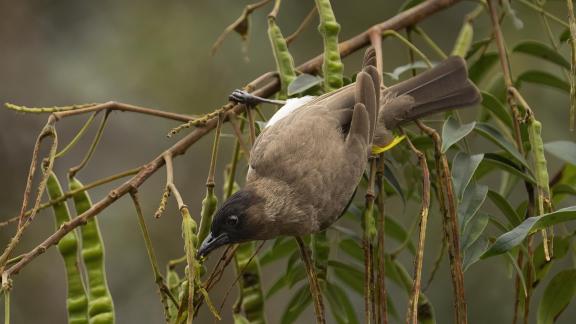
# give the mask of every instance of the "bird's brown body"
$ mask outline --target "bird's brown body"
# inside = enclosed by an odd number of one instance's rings
[[[283,235],[304,235],[321,231],[334,223],[343,212],[351,198],[365,169],[368,155],[373,144],[383,146],[391,139],[391,131],[399,125],[433,113],[477,103],[480,97],[478,91],[467,78],[465,62],[460,58],[452,57],[427,72],[387,89],[381,88],[379,76],[374,66],[374,51],[368,51],[365,57],[363,71],[358,74],[356,82],[338,90],[313,99],[262,131],[252,148],[245,187],[233,197],[216,213],[210,235],[200,248],[200,254],[205,254],[219,245],[250,240],[264,240]]]

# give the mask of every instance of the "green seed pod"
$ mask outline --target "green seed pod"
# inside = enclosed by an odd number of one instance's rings
[[[340,55],[338,43],[338,35],[340,30],[340,26],[336,20],[329,0],[316,0],[316,7],[317,7],[320,19],[320,23],[318,29],[323,38],[324,48],[323,74],[324,76],[324,91],[329,92],[335,90],[343,86],[343,66]]]
[[[71,231],[62,238],[58,244],[58,248],[64,260],[65,264],[67,280],[67,300],[68,322],[72,324],[84,324],[88,323],[88,301],[78,264],[78,242],[75,230]],[[70,216],[67,204],[64,200],[63,202],[55,203],[52,207],[54,213],[56,226],[58,229],[63,223],[70,221]],[[48,177],[46,189],[51,200],[59,199],[63,195],[61,187],[55,174],[52,171]]]
[[[465,57],[471,46],[473,39],[473,25],[469,22],[465,22],[462,27],[459,34],[452,52],[452,55],[456,56]]]
[[[90,324],[110,324],[114,323],[114,310],[113,301],[107,284],[104,260],[104,245],[101,238],[99,226],[96,218],[91,218],[86,225],[81,227],[82,241],[82,254],[87,274],[89,290],[89,297],[88,310],[90,318]],[[75,206],[77,215],[81,215],[92,207],[92,203],[87,191],[80,192],[73,196]],[[83,186],[76,178],[70,180],[70,190],[77,190]]]
[[[534,155],[535,168],[536,178],[538,186],[542,191],[548,199],[550,195],[549,184],[549,177],[547,169],[547,163],[544,152],[544,146],[541,135],[542,125],[539,121],[534,119],[530,128],[530,136],[531,144]]]
[[[278,95],[278,99],[287,99],[287,90],[289,85],[296,77],[294,62],[292,56],[289,51],[286,41],[282,33],[273,16],[268,16],[268,34],[272,48],[281,84],[281,89]]]
[[[202,202],[201,218],[200,225],[200,231],[198,232],[197,241],[203,241],[206,237],[210,229],[210,225],[212,222],[213,215],[216,209],[218,201],[216,195],[214,195],[213,190],[207,189],[205,197]],[[197,245],[197,242],[194,244]]]

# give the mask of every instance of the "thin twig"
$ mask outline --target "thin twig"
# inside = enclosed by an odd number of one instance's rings
[[[16,247],[27,226],[32,222],[38,211],[41,199],[45,189],[49,174],[52,170],[57,149],[58,141],[56,130],[54,126],[55,119],[49,118],[45,126],[37,138],[33,152],[32,161],[30,167],[25,189],[23,201],[19,216],[18,226],[15,234],[10,241],[0,257],[0,272],[4,273],[5,266],[12,252]],[[26,219],[25,214],[32,189],[32,183],[35,173],[40,145],[44,138],[48,137],[52,137],[52,143],[47,158],[43,161],[42,172],[42,177],[39,185],[37,189],[36,198],[30,215]]]
[[[261,7],[262,7],[272,0],[261,0],[259,2],[247,5],[244,9],[240,17],[235,21],[224,29],[224,30],[214,43],[211,50],[211,54],[213,55],[217,52],[224,40],[227,35],[233,31],[236,31],[244,37],[248,33],[249,24],[248,20],[251,13]]]
[[[176,305],[178,305],[178,301],[174,297],[167,286],[165,284],[163,276],[161,274],[150,236],[143,214],[136,189],[130,192],[130,194],[137,214],[139,226],[143,237],[150,263],[152,267],[155,282],[158,287],[158,291],[160,295],[161,302],[164,307],[166,321],[168,322],[170,318],[168,311],[169,307],[167,297]]]
[[[236,277],[226,292],[220,305],[219,309],[222,310],[227,299],[232,289],[238,282],[242,277],[247,268],[257,255],[263,246],[265,242],[266,241],[262,241],[251,256],[246,263],[243,268],[241,268]]]
[[[66,147],[56,154],[55,158],[58,158],[66,154],[82,137],[94,120],[99,111],[96,111],[90,116],[83,126],[69,143]]]
[[[376,286],[378,310],[376,323],[380,323],[387,324],[388,322],[387,293],[385,279],[385,215],[384,210],[385,188],[384,172],[385,164],[384,155],[380,154],[378,161],[378,169],[376,175],[378,186],[377,203],[379,214],[377,224],[377,231],[378,235],[377,240],[377,258],[378,262],[377,269],[377,277]]]
[[[306,245],[300,237],[294,237],[299,247],[302,258],[306,269],[309,282],[309,287],[312,297],[314,304],[316,319],[316,323],[319,324],[326,323],[324,311],[324,307],[322,299],[322,295],[316,273],[315,269],[314,264],[311,259],[310,254]]]
[[[410,148],[418,158],[422,173],[423,180],[422,185],[422,204],[420,214],[420,228],[417,253],[414,262],[414,278],[408,310],[406,319],[406,323],[418,324],[418,299],[420,294],[422,266],[423,260],[425,239],[430,200],[430,175],[427,164],[425,155],[422,152],[415,148],[409,138],[406,138]]]
[[[416,121],[419,128],[432,138],[434,143],[436,158],[436,163],[440,165],[438,166],[441,188],[446,194],[448,217],[448,227],[450,231],[451,244],[449,246],[451,266],[451,271],[455,295],[454,300],[456,308],[456,313],[457,323],[462,324],[467,323],[467,309],[464,286],[464,279],[462,261],[462,257],[460,247],[460,236],[457,218],[456,202],[456,198],[454,194],[451,178],[451,174],[446,156],[441,150],[441,145],[442,141],[440,135],[433,128],[429,127],[420,121]]]
[[[78,165],[73,167],[69,169],[68,174],[69,179],[74,178],[77,173],[86,165],[94,153],[96,148],[99,143],[109,116],[110,110],[105,110],[105,113],[100,124],[96,134],[84,158]]]
[[[313,6],[304,19],[295,31],[287,37],[285,39],[287,44],[290,45],[303,31],[311,22],[314,17],[316,16],[317,12],[316,6]]]

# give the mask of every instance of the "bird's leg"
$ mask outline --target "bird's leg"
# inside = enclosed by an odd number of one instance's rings
[[[275,100],[259,97],[242,90],[236,89],[229,95],[229,100],[234,102],[244,104],[248,106],[253,107],[261,103],[268,103],[281,106],[286,104],[286,102],[281,100]]]

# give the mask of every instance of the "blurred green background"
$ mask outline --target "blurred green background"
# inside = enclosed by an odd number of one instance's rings
[[[0,1],[0,101],[30,106],[49,106],[108,101],[112,100],[169,111],[193,114],[210,112],[226,102],[228,94],[263,73],[275,69],[266,33],[265,17],[271,7],[256,12],[251,19],[251,35],[244,52],[238,35],[230,35],[216,55],[210,56],[211,46],[223,29],[242,13],[246,1],[150,1],[109,1]],[[116,309],[118,323],[162,323],[162,310],[132,204],[126,197],[98,216],[106,246],[107,271]],[[164,136],[177,123],[129,113],[113,112],[94,157],[78,177],[85,183],[144,164],[176,141]],[[13,323],[64,323],[66,318],[64,273],[61,260],[55,248],[35,260],[13,279],[12,309]],[[0,108],[0,221],[16,215],[19,210],[34,141],[46,119],[47,115],[25,115]],[[466,274],[466,288],[470,323],[502,323],[511,321],[513,306],[513,279],[500,256],[474,265]],[[161,196],[165,175],[161,169],[141,189],[141,197],[160,263],[183,255],[179,215],[172,200],[163,218],[157,220],[152,217]],[[176,181],[194,216],[198,216],[208,167],[212,136],[206,136],[175,162]],[[568,130],[568,97],[557,90],[527,85],[523,91],[544,126],[544,141],[575,138]],[[333,0],[334,11],[342,27],[340,38],[344,40],[395,14],[403,1],[363,0],[355,1]],[[474,8],[474,2],[463,2],[428,19],[421,26],[449,53],[466,13]],[[438,323],[452,323],[452,291],[447,262],[443,262],[435,282],[426,293],[435,307]],[[546,39],[539,15],[518,4],[513,4],[525,26],[518,30],[507,18],[503,26],[508,45],[524,39]],[[26,233],[16,253],[28,251],[55,230],[51,210],[44,210]],[[277,21],[286,36],[294,30],[313,5],[313,1],[284,1]],[[322,41],[316,30],[316,20],[290,48],[295,60],[300,63],[322,52]],[[426,280],[438,249],[442,233],[436,211],[431,215],[424,269]],[[385,71],[408,62],[407,50],[394,39],[383,41]],[[66,158],[56,164],[55,169],[63,180],[67,169],[79,162],[91,140],[87,135]],[[57,125],[61,146],[70,140],[87,116],[60,121]],[[271,323],[276,322],[292,292],[284,290],[267,303],[266,311]],[[388,212],[404,224],[409,224],[418,207],[410,205],[405,211],[392,200]],[[217,187],[222,184],[222,167],[231,155],[232,139],[225,137],[220,153]],[[235,276],[230,268],[225,278],[211,295],[218,306]],[[514,75],[541,62],[522,56],[514,56],[511,63]],[[351,76],[357,71],[362,55],[360,51],[344,60],[346,75]],[[484,14],[475,25],[475,40],[490,34],[489,18]],[[403,317],[406,297],[402,291],[389,284],[389,292]],[[280,263],[263,270],[264,286],[268,287],[285,265]],[[547,9],[565,19],[565,1],[548,1]],[[14,226],[0,228],[0,243],[3,247],[14,232]],[[572,307],[559,318],[559,323],[571,323],[576,316],[576,309]],[[93,201],[103,198],[112,186],[91,190]],[[211,315],[203,309],[198,323],[212,322]],[[485,142],[478,141],[473,151],[483,152]],[[310,308],[301,318],[306,322],[313,320]],[[353,295],[359,312],[362,308],[361,296]],[[473,108],[463,116],[468,120],[473,119],[476,113]],[[541,66],[550,72],[560,75],[555,66]],[[224,322],[231,322],[228,306],[224,312]],[[552,174],[560,162],[551,158]],[[542,284],[535,293],[537,300],[544,289]],[[404,258],[404,264],[411,269],[411,259]],[[435,58],[422,43],[416,43]],[[562,31],[552,24],[555,33]],[[226,125],[223,132],[232,133]]]

